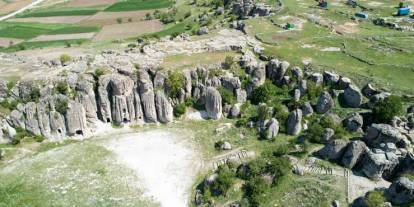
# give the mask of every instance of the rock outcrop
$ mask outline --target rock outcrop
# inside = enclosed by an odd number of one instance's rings
[[[353,85],[349,85],[344,91],[343,98],[344,104],[349,107],[356,108],[357,108],[361,105],[362,101],[362,95],[359,88],[357,86]]]
[[[327,92],[323,92],[318,99],[316,107],[316,112],[320,114],[323,114],[327,112],[334,106],[334,102],[331,95]]]
[[[216,120],[221,118],[222,114],[222,99],[220,94],[215,88],[211,87],[209,87],[208,89],[207,87],[205,98],[205,107],[209,118],[214,119]]]
[[[298,135],[302,130],[302,110],[298,109],[296,109],[290,113],[288,117],[286,125],[287,129],[287,134],[292,135]]]
[[[333,160],[339,160],[343,155],[345,151],[347,144],[347,142],[343,140],[337,139],[333,139],[335,140],[332,140],[327,144],[320,150],[317,153],[318,155],[324,159]]]
[[[158,118],[158,120],[162,123],[167,123],[172,121],[173,119],[173,108],[165,95],[163,91],[158,90],[155,95],[156,99],[155,104],[156,102],[156,107]]]
[[[406,177],[400,177],[392,183],[390,187],[386,190],[386,195],[389,201],[390,201],[395,205],[400,205],[409,204],[413,202],[414,202],[414,180],[411,179]]]
[[[361,158],[365,152],[366,151],[368,150],[364,142],[360,141],[353,141],[349,143],[343,155],[341,163],[346,167],[352,169],[357,163]]]

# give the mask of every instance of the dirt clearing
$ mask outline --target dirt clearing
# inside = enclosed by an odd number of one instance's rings
[[[137,133],[124,134],[115,139],[109,140],[104,146],[116,154],[120,163],[135,171],[145,190],[144,196],[148,196],[156,201],[160,202],[161,206],[167,206],[184,207],[188,206],[188,201],[191,194],[191,187],[195,181],[196,177],[202,166],[202,160],[191,145],[191,143],[183,137],[183,133],[158,129],[154,130]]]
[[[46,23],[56,23],[71,24],[80,22],[90,17],[88,16],[54,16],[52,17],[41,17],[21,18],[16,18],[8,20],[8,21],[15,22],[27,22]]]
[[[0,47],[7,47],[11,45],[17,44],[23,41],[24,40],[12,38],[0,38]]]
[[[160,21],[156,20],[149,20],[151,21],[146,21],[130,23],[120,24],[108,25],[104,26],[100,32],[95,36],[94,41],[110,40],[119,39],[123,39],[133,37],[135,37],[141,34],[160,31],[163,29],[162,23]]]
[[[6,3],[6,4],[1,6],[0,9],[0,14],[7,14],[16,11],[21,8],[33,2],[31,1],[33,0],[18,0],[10,3]]]
[[[350,34],[357,33],[359,32],[358,23],[352,22],[347,22],[341,25],[338,25],[334,27],[335,31],[340,34]]]
[[[94,33],[79,33],[77,34],[69,34],[51,35],[41,35],[35,38],[30,40],[30,42],[47,41],[64,40],[83,39],[90,39],[96,34]]]
[[[117,19],[121,19],[123,23],[124,22],[132,22],[143,21],[145,17],[146,13],[153,12],[150,10],[146,10],[148,11],[141,11],[121,12],[100,12],[81,22],[82,25],[93,26],[98,26],[107,25],[118,24]]]

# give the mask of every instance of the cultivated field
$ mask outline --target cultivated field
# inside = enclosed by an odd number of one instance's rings
[[[38,17],[18,18],[14,18],[7,21],[12,22],[27,22],[44,23],[46,24],[51,23],[60,24],[58,23],[65,24],[71,24],[78,23],[85,20],[89,18],[89,16],[55,16],[51,17]]]
[[[30,40],[30,42],[48,41],[65,40],[70,40],[77,39],[75,40],[82,39],[90,39],[96,34],[94,33],[81,33],[77,34],[69,34],[45,35],[41,35],[37,37]]]
[[[65,7],[88,7],[97,6],[106,5],[110,5],[118,1],[116,0],[72,0],[68,2],[70,3],[65,4]]]
[[[142,34],[155,32],[160,31],[163,29],[162,23],[157,20],[148,20],[150,21],[145,21],[129,23],[118,24],[108,25],[104,26],[100,32],[95,36],[94,41],[110,40],[119,39],[123,39],[132,37],[136,37]]]
[[[130,22],[143,21],[146,13],[151,12],[152,11],[131,11],[127,12],[100,12],[84,20],[79,24],[84,25],[102,26],[107,25],[118,24],[119,19],[123,22]]]

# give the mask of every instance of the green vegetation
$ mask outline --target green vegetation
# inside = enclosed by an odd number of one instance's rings
[[[251,96],[251,101],[253,104],[266,103],[267,103],[275,97],[276,93],[277,87],[270,82],[272,81],[266,81],[264,84],[254,89]]]
[[[172,1],[166,0],[124,0],[126,1],[121,1],[114,4],[105,9],[105,11],[117,12],[118,11],[126,11],[145,10],[156,9],[165,8],[170,6],[174,3]]]
[[[371,191],[373,192],[369,192],[365,199],[365,204],[366,202],[367,207],[377,207],[382,205],[386,201],[384,195],[385,194],[381,191]]]
[[[373,109],[372,110],[373,113],[376,121],[380,123],[388,123],[392,120],[394,116],[400,115],[403,111],[403,107],[401,98],[397,96],[392,95],[392,96],[387,97],[383,100],[382,100],[375,104]]]
[[[0,47],[0,52],[14,52],[18,51],[25,50],[40,48],[50,47],[67,46],[68,44],[73,45],[81,45],[89,41],[88,39],[75,39],[73,40],[62,40],[50,41],[30,42],[25,42],[17,44],[7,48],[1,49]]]
[[[185,78],[183,74],[181,72],[177,71],[168,71],[168,75],[165,81],[166,87],[167,88],[168,88],[169,95],[174,98],[176,98],[178,97],[181,90],[182,89],[184,88],[185,84]]]
[[[223,102],[223,104],[227,104],[232,105],[235,103],[235,98],[233,92],[223,87],[219,87],[218,90],[222,98]]]
[[[181,103],[175,106],[173,111],[174,115],[174,116],[179,118],[180,117],[184,114],[185,114],[186,110],[186,105],[185,103]]]
[[[41,28],[26,26],[13,25],[2,29],[0,29],[0,37],[12,38],[25,39],[30,39],[35,37],[46,33],[50,31],[51,30]]]
[[[68,34],[85,33],[97,32],[101,29],[98,27],[93,27],[75,26],[69,26],[67,27],[66,27],[48,32],[47,34],[51,35],[64,34]]]
[[[20,18],[39,17],[44,17],[63,16],[86,16],[95,14],[100,10],[94,9],[84,9],[78,8],[68,9],[64,8],[66,9],[56,9],[38,10],[34,10],[36,11],[26,13],[18,16]]]
[[[70,56],[66,54],[62,54],[59,59],[60,60],[62,64],[64,64],[72,60],[71,56]]]

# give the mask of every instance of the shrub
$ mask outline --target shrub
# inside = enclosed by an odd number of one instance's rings
[[[41,135],[37,135],[33,136],[33,138],[36,142],[40,142],[39,143],[44,141],[45,139],[45,137]]]
[[[224,141],[220,140],[220,141],[215,142],[214,147],[216,150],[220,150],[222,145],[224,144]]]
[[[55,110],[61,114],[66,114],[66,112],[68,108],[68,102],[69,101],[65,100],[58,99],[57,101],[56,99],[55,106]]]
[[[383,100],[376,103],[373,108],[372,110],[374,117],[375,121],[381,123],[388,123],[392,120],[394,116],[396,116],[400,115],[403,111],[403,107],[401,98],[397,96],[392,95],[392,96],[387,97]]]
[[[307,93],[306,91],[307,99],[310,101],[316,101],[323,91],[323,90],[322,86],[315,85],[317,84],[316,83],[312,81],[308,81],[307,84]]]
[[[30,92],[29,97],[26,97],[26,99],[22,101],[27,102],[38,102],[40,98],[41,94],[40,93],[40,89],[38,88],[32,88]]]
[[[123,22],[122,18],[117,18],[116,20],[118,24],[121,24]]]
[[[97,68],[99,69],[96,69],[94,74],[96,78],[98,78],[106,73],[106,70],[102,68]]]
[[[261,121],[263,121],[270,118],[270,108],[265,104],[263,104],[259,106],[257,110],[257,119]]]
[[[366,202],[367,207],[376,207],[380,206],[385,202],[384,193],[380,191],[371,191],[373,192],[369,192],[365,199],[365,204]]]
[[[169,95],[174,98],[177,98],[181,89],[184,88],[185,82],[185,78],[183,74],[179,72],[175,71],[176,72],[168,71],[168,76],[166,79],[165,83],[167,87],[169,90]]]
[[[233,171],[226,165],[223,165],[219,167],[218,172],[218,176],[216,180],[211,187],[211,189],[214,195],[222,195],[226,196],[228,191],[235,181],[235,176]]]
[[[268,192],[270,188],[270,186],[266,183],[262,177],[254,177],[254,178],[248,181],[245,185],[243,189],[244,191],[244,195],[248,200],[250,204],[250,206],[254,207],[261,206],[259,205],[265,203],[268,197],[266,196],[266,192]]]
[[[69,55],[65,54],[63,54],[60,56],[60,60],[62,63],[66,63],[72,60],[72,59]]]
[[[186,106],[185,103],[181,103],[176,106],[174,108],[173,112],[175,117],[181,117],[184,113],[185,115],[186,110]]]
[[[230,69],[234,63],[234,58],[231,56],[226,56],[225,60],[223,64],[224,68],[226,69]]]
[[[275,95],[275,93],[277,89],[278,88],[269,81],[267,81],[262,85],[253,90],[251,97],[251,100],[253,104],[266,103],[272,100],[272,99]]]
[[[223,104],[228,104],[233,105],[235,102],[235,98],[233,92],[223,87],[219,87],[218,90],[222,98],[223,102]]]
[[[65,95],[69,94],[69,88],[67,83],[63,82],[59,82],[56,87],[56,91],[61,94]]]

